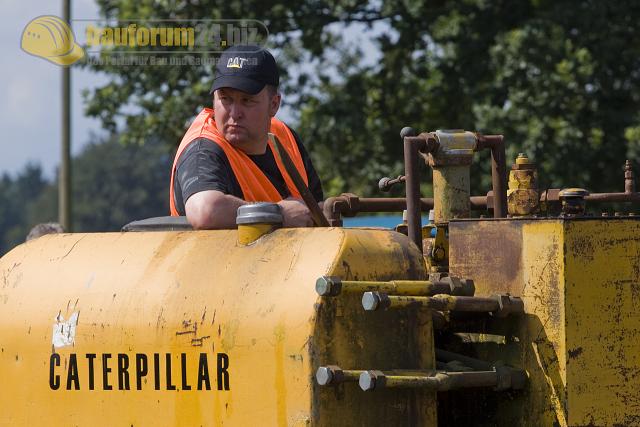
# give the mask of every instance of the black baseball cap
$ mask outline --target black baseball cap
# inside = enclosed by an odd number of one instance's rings
[[[279,86],[279,72],[274,58],[268,50],[255,45],[236,45],[229,48],[222,53],[216,67],[216,72],[212,88],[210,94],[213,94],[216,89],[227,87],[239,90],[253,95],[261,91],[267,84],[275,86]]]

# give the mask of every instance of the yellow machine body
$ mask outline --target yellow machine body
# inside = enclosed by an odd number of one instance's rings
[[[0,260],[0,424],[13,426],[50,425],[227,425],[231,426],[266,425],[436,425],[436,401],[435,392],[386,390],[364,394],[355,383],[322,388],[312,379],[319,365],[333,364],[355,368],[393,369],[399,366],[411,369],[435,369],[431,316],[427,313],[397,311],[364,313],[358,295],[322,300],[314,290],[315,279],[326,274],[354,280],[426,279],[422,254],[400,233],[371,229],[311,228],[277,230],[248,245],[239,245],[237,231],[140,232],[48,235],[17,247]]]
[[[447,414],[451,422],[460,425],[471,419],[474,425],[566,426],[587,425],[640,425],[640,374],[640,223],[635,218],[617,219],[612,218],[530,219],[452,221],[449,225],[451,274],[474,279],[477,294],[509,293],[523,297],[526,315],[519,320],[508,322],[487,318],[481,333],[459,335],[458,349],[486,360],[499,361],[526,369],[530,384],[523,392],[506,394],[458,392],[452,413]]]

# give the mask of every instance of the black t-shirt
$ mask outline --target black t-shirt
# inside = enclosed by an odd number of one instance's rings
[[[215,190],[244,199],[242,190],[234,174],[229,161],[222,148],[214,142],[205,138],[198,138],[191,143],[180,156],[177,164],[174,185],[174,194],[177,212],[181,215],[185,215],[185,203],[189,197],[198,192],[209,190]],[[271,182],[283,198],[289,197],[290,193],[281,174],[269,145],[265,153],[260,155],[249,155],[249,157]],[[304,164],[307,174],[309,190],[318,202],[324,199],[320,180],[312,164],[311,160],[298,135],[291,128]]]

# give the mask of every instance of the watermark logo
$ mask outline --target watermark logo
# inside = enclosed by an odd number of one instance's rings
[[[147,48],[160,47],[165,48],[180,47],[193,48],[195,45],[195,28],[183,26],[168,27],[164,26],[153,26],[139,25],[136,23],[132,23],[125,27],[112,26],[102,27],[89,24],[85,29],[86,42],[89,48],[94,48],[118,46],[123,46],[133,48]]]
[[[22,35],[21,47],[27,53],[47,60],[57,65],[68,66],[81,59],[88,65],[129,66],[189,65],[198,66],[216,66],[218,54],[234,45],[254,45],[258,47],[265,46],[269,33],[265,24],[256,20],[167,19],[162,20],[148,19],[115,20],[111,19],[75,19],[67,23],[55,16],[40,16],[27,24]],[[227,68],[240,68],[248,64],[246,58],[236,57],[227,64]]]
[[[75,35],[68,24],[58,17],[50,15],[45,16],[39,16],[28,23],[23,30],[21,41],[21,49],[31,55],[42,58],[55,64],[63,66],[69,66],[84,57],[85,53],[82,47],[76,43]]]

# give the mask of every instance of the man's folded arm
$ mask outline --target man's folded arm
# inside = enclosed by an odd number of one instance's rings
[[[186,200],[185,208],[187,219],[194,229],[229,229],[236,228],[236,222],[237,209],[248,202],[231,195],[215,190],[206,190],[194,194]]]

